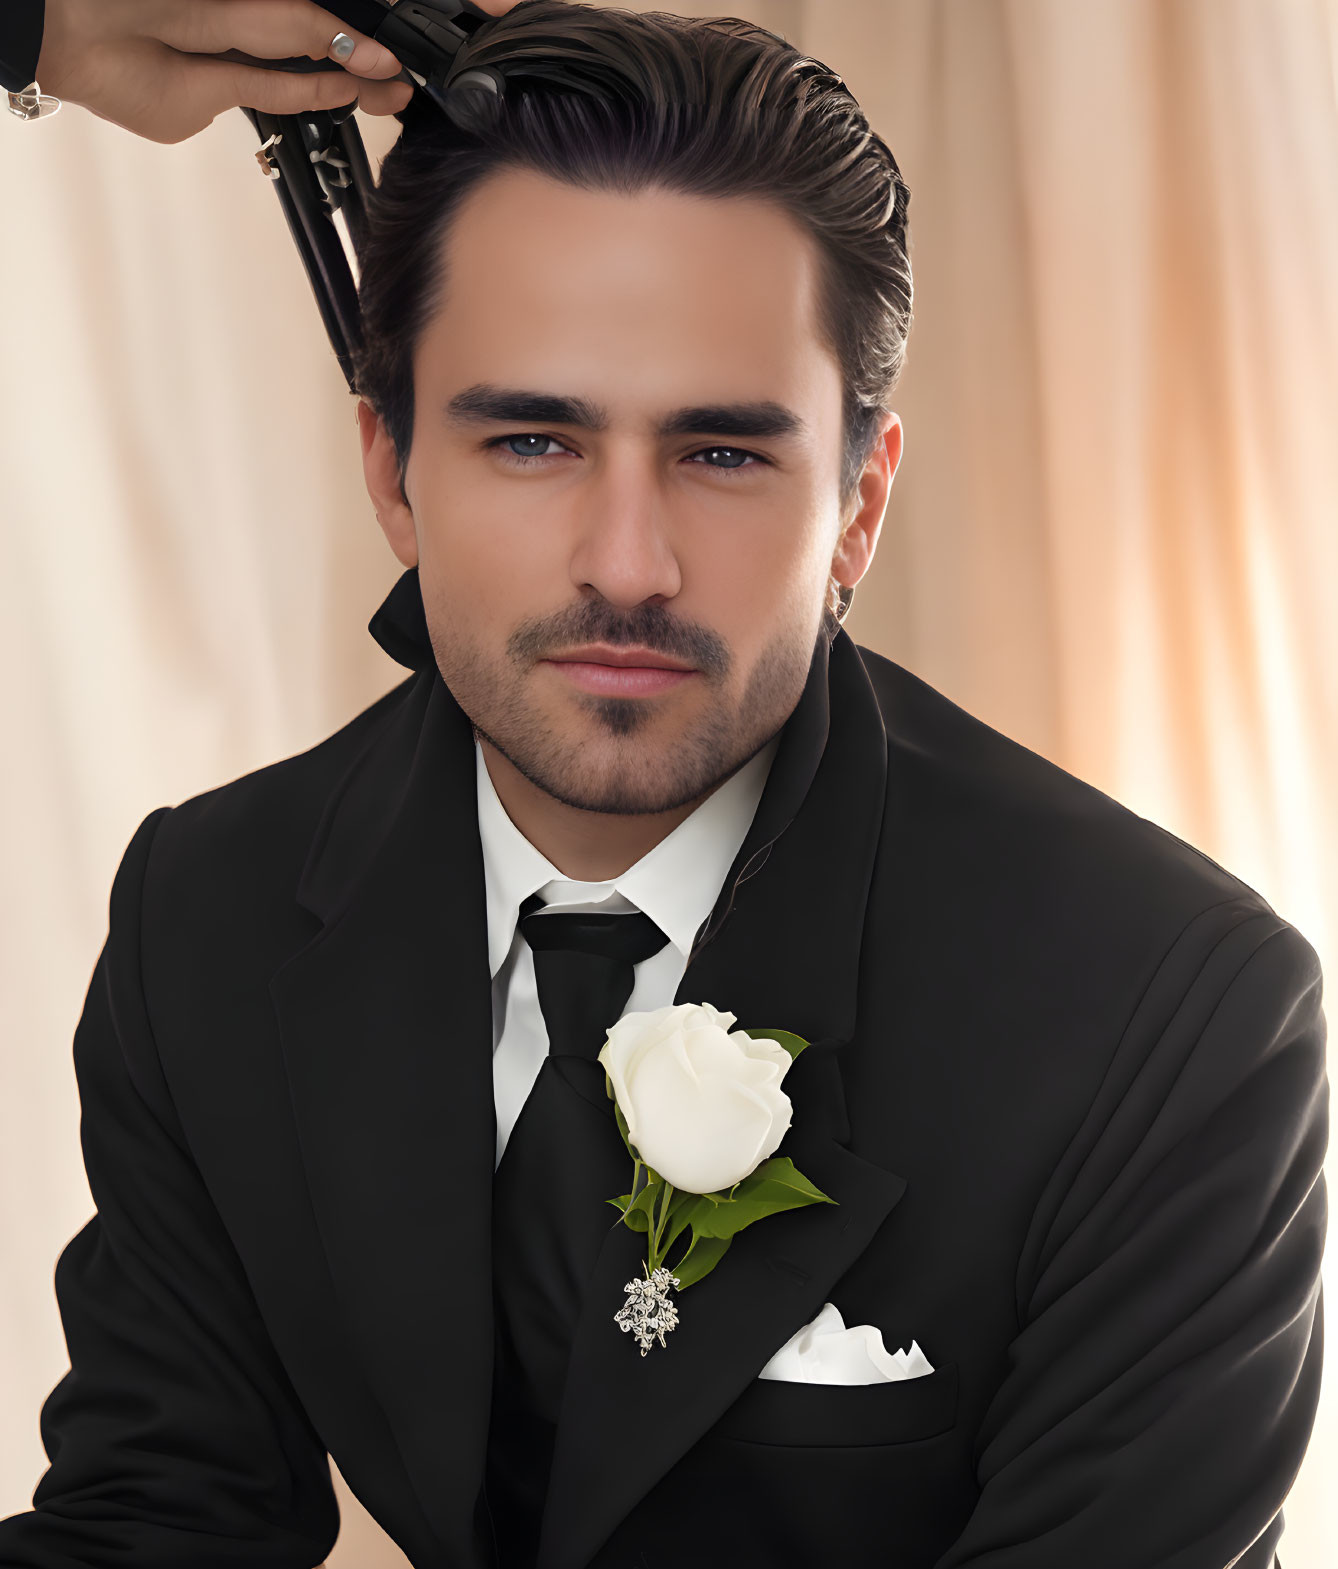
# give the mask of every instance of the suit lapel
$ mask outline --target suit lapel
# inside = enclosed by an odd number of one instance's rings
[[[736,1014],[740,1026],[788,1028],[812,1042],[785,1078],[794,1109],[792,1125],[779,1150],[836,1202],[770,1216],[739,1234],[714,1272],[676,1298],[681,1320],[666,1342],[643,1357],[612,1320],[628,1280],[640,1274],[645,1240],[615,1221],[599,1251],[574,1340],[559,1419],[537,1569],[581,1569],[642,1497],[745,1390],[777,1348],[818,1311],[905,1191],[905,1179],[851,1151],[840,1064],[841,1048],[854,1037],[864,916],[883,817],[887,750],[881,714],[858,652],[843,632],[829,651],[820,646],[804,693],[782,739],[755,820],[690,961],[676,1001],[708,1002]],[[623,1153],[623,1179],[607,1196],[625,1190],[631,1167]]]
[[[323,929],[270,981],[311,1196],[334,1284],[335,1303],[394,1433],[403,1462],[451,1563],[475,1562],[475,1511],[482,1481],[492,1382],[491,1201],[495,1148],[490,984],[470,726],[434,670],[422,673],[391,712],[388,724],[330,800],[304,871],[298,899],[324,921]]]

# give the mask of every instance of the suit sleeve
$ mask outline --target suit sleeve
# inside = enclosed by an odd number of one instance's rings
[[[7,1569],[59,1569],[126,1564],[149,1569],[312,1569],[336,1540],[338,1521],[327,1454],[286,1377],[249,1289],[244,1270],[192,1157],[163,1078],[140,984],[140,903],[154,834],[167,807],[142,822],[122,859],[111,893],[109,928],[75,1033],[74,1056],[82,1109],[81,1140],[96,1213],[58,1258],[55,1281],[71,1368],[41,1408],[41,1434],[50,1464],[36,1488],[32,1510],[0,1522],[0,1563]]]
[[[44,28],[45,0],[3,0],[0,4],[0,86],[11,91],[20,91],[31,83],[36,76]]]
[[[980,1494],[965,1529],[934,1569],[1098,1569],[1274,1569],[1284,1499],[1301,1466],[1315,1418],[1322,1356],[1321,1256],[1327,1219],[1322,1164],[1328,1136],[1320,962],[1305,938],[1275,915],[1255,911],[1208,940],[1200,917],[1165,958],[1123,1037],[1095,1101],[1038,1204],[1018,1274],[1018,1332],[1009,1348],[1006,1373],[984,1415],[974,1451]]]

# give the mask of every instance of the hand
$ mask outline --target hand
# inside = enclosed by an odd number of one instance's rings
[[[44,36],[36,77],[44,91],[150,140],[177,144],[207,127],[219,113],[241,105],[279,115],[333,108],[353,102],[373,115],[391,115],[405,108],[413,92],[407,83],[394,81],[402,66],[393,54],[309,0],[46,0]],[[342,30],[355,40],[355,51],[340,71],[299,74],[205,58],[234,50],[259,58],[328,58],[331,41]],[[481,8],[501,16],[516,0],[479,0]]]

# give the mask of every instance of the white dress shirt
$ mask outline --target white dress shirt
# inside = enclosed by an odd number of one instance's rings
[[[585,883],[565,878],[520,832],[501,805],[476,737],[477,804],[485,877],[492,998],[495,1103],[497,1127],[496,1164],[548,1052],[547,1033],[539,1004],[532,952],[517,927],[521,902],[536,892],[550,909],[607,913],[645,912],[670,939],[663,949],[634,967],[634,986],[624,1012],[643,1011],[673,1004],[697,932],[708,917],[755,814],[778,743],[776,736],[633,866],[611,881]]]

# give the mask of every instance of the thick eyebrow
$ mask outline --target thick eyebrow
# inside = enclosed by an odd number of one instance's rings
[[[446,418],[459,423],[501,422],[523,424],[563,424],[594,431],[606,430],[609,420],[607,411],[586,398],[507,388],[481,382],[454,395],[445,406]],[[688,434],[718,434],[751,438],[780,438],[806,435],[805,422],[793,411],[773,400],[683,407],[663,415],[654,428],[659,437]]]

